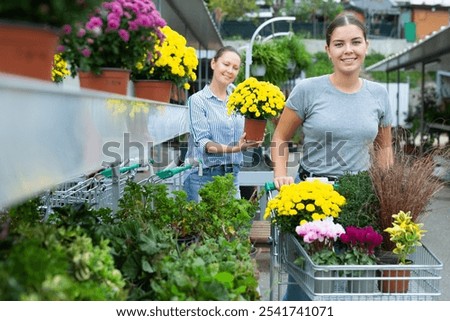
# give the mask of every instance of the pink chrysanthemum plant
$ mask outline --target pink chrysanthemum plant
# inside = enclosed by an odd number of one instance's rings
[[[102,68],[118,68],[131,70],[144,54],[154,52],[155,44],[164,41],[164,36],[160,29],[167,24],[151,0],[115,0],[113,1],[105,1],[83,20],[76,23],[63,26],[63,33],[60,39],[60,45],[58,49],[63,59],[69,63],[72,77],[76,75],[78,70],[100,74]]]
[[[304,244],[306,250],[315,264],[322,265],[335,265],[340,263],[339,256],[335,251],[334,244],[345,231],[341,224],[333,222],[333,217],[330,216],[323,219],[309,222],[297,226],[295,230],[298,236],[300,236]]]
[[[374,230],[372,226],[361,227],[347,226],[345,229],[345,234],[340,235],[340,241],[347,246],[343,254],[342,259],[344,264],[353,265],[371,265],[376,264],[377,260],[375,254],[375,249],[381,245],[383,241],[383,236],[378,232]]]

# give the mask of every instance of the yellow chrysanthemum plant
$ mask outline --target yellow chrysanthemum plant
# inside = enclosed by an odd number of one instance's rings
[[[424,223],[418,223],[414,222],[410,211],[407,212],[401,211],[399,213],[392,215],[393,220],[392,227],[386,228],[384,231],[390,235],[390,240],[396,245],[392,253],[397,254],[400,264],[408,264],[408,256],[416,251],[416,247],[422,245],[421,240],[426,231],[422,229]]]
[[[194,48],[187,46],[187,41],[183,36],[166,25],[161,30],[164,35],[164,42],[157,41],[153,52],[148,53],[136,64],[131,76],[133,80],[145,79],[170,80],[178,87],[186,89],[190,88],[189,82],[197,79],[196,70],[199,62]]]
[[[281,113],[284,107],[285,101],[285,96],[278,86],[266,81],[260,81],[253,77],[250,77],[236,86],[227,103],[227,109],[229,116],[233,113],[240,114],[249,119],[268,119],[277,118]]]
[[[334,188],[332,184],[325,183],[317,180],[311,181],[303,181],[298,183],[282,186],[278,194],[273,198],[268,201],[265,211],[264,219],[271,219],[272,223],[277,225],[281,232],[294,233],[297,226],[310,222],[324,219],[328,217],[337,218],[342,208],[346,203],[345,197],[338,193]]]
[[[58,54],[58,53],[54,55],[54,59],[52,67],[52,81],[56,83],[60,83],[61,82],[69,75],[70,75],[70,70],[68,69],[68,65],[66,61],[62,58],[60,54]]]

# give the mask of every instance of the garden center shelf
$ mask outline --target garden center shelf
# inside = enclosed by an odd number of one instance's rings
[[[0,123],[2,142],[0,165],[0,209],[10,206],[34,196],[57,185],[75,180],[81,176],[98,171],[109,164],[132,160],[147,162],[148,151],[173,138],[188,132],[187,115],[187,107],[85,89],[63,86],[54,83],[0,73],[1,118]]]
[[[384,265],[317,265],[313,263],[310,257],[294,235],[280,233],[274,244],[275,248],[271,249],[276,254],[273,258],[279,265],[278,269],[279,273],[277,277],[280,283],[282,273],[287,273],[291,275],[297,284],[301,286],[312,300],[362,300],[367,301],[384,300],[389,301],[412,300],[416,301],[427,300],[437,300],[440,294],[439,286],[443,264],[425,245],[417,247],[416,252],[408,257],[413,263],[409,265],[388,264]],[[394,289],[398,286],[403,286],[400,290]]]

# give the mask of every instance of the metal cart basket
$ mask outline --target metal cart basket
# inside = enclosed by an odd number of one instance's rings
[[[275,224],[271,224],[270,292],[270,299],[274,300],[274,290],[277,285],[278,301],[284,286],[288,285],[287,274],[304,290],[311,300],[355,301],[360,300],[366,301],[437,300],[440,294],[439,286],[443,264],[425,245],[417,247],[416,252],[408,257],[413,263],[409,265],[388,264],[384,265],[316,265],[310,257],[294,234],[281,233]],[[267,183],[265,187],[268,199],[272,198],[272,193],[275,189],[272,183]]]
[[[108,168],[91,177],[82,176],[67,182],[65,182],[44,193],[41,198],[46,211],[46,217],[54,207],[62,207],[71,204],[76,204],[85,203],[97,209],[105,207],[112,208],[117,200],[123,193],[127,181],[134,178],[139,164],[122,167],[118,170],[118,177],[113,177],[111,168]]]

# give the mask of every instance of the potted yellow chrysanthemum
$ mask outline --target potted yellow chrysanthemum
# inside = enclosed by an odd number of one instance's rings
[[[285,100],[285,96],[278,86],[266,81],[260,81],[253,77],[251,77],[240,83],[239,83],[229,98],[227,104],[228,114],[236,113],[244,116],[246,119],[244,131],[245,131],[247,140],[261,141],[264,136],[264,130],[268,119],[277,118],[281,113],[284,107]],[[260,131],[255,133],[251,130],[250,126],[255,120]]]
[[[264,218],[266,219],[271,218],[272,222],[277,225],[282,232],[290,233],[294,233],[297,226],[301,225],[307,222],[321,220],[329,217],[338,218],[341,208],[346,204],[346,199],[334,189],[333,185],[316,180],[312,181],[303,181],[296,184],[284,185],[281,188],[279,193],[267,203]]]
[[[148,53],[137,63],[132,71],[131,77],[135,85],[135,92],[140,91],[139,87],[142,86],[141,80],[146,80],[146,86],[148,86],[148,80],[166,81],[170,93],[170,88],[172,83],[180,88],[189,89],[190,85],[189,82],[197,79],[196,71],[198,64],[198,60],[195,48],[187,46],[187,42],[185,38],[177,32],[168,26],[166,26],[160,29],[164,36],[164,41],[156,44],[153,52]],[[169,101],[170,96],[163,100]],[[147,95],[145,98],[153,99]],[[146,88],[147,94],[149,91]],[[136,96],[140,95],[137,93]]]

